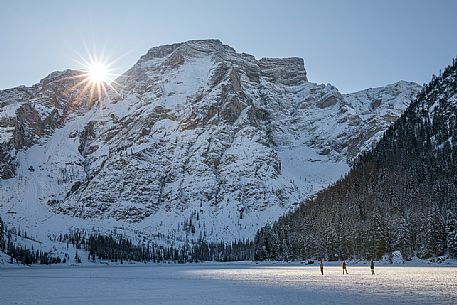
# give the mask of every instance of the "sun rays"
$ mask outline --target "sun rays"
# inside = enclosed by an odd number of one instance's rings
[[[84,57],[78,54],[79,60],[74,60],[81,68],[77,70],[79,72],[74,76],[69,78],[78,80],[74,85],[67,89],[68,92],[76,90],[78,92],[75,103],[80,104],[84,102],[89,107],[97,103],[101,108],[103,102],[106,98],[110,99],[110,95],[119,95],[119,94],[115,87],[119,88],[121,86],[114,80],[121,75],[115,73],[114,65],[118,59],[112,60],[102,52],[99,54],[95,50],[90,53],[86,46],[87,57]]]

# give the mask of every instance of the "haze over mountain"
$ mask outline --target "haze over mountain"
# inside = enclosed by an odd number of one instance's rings
[[[75,88],[77,71],[68,70],[51,74],[32,87],[21,87],[0,91],[0,215],[8,226],[20,226],[41,241],[45,241],[53,234],[66,233],[69,229],[80,228],[105,233],[119,230],[130,236],[142,235],[145,239],[171,242],[204,238],[211,241],[251,238],[260,227],[276,219],[316,192],[333,183],[349,171],[349,167],[360,153],[369,149],[402,113],[422,88],[417,84],[403,81],[383,87],[343,95],[331,84],[318,84],[309,82],[302,58],[258,58],[239,52],[217,40],[198,40],[152,48],[130,69],[116,80],[117,84],[102,101],[92,100]]]

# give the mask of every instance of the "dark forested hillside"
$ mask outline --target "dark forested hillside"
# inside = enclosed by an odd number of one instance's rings
[[[457,257],[457,66],[457,61],[456,60],[438,77],[434,76],[408,108],[400,119],[391,127],[373,150],[361,156],[348,175],[301,206],[294,212],[284,216],[271,226],[263,227],[256,236],[256,259],[320,258],[335,259],[353,257],[366,258],[373,257],[378,258],[384,254],[398,250],[406,257],[415,257],[424,258],[446,254]]]

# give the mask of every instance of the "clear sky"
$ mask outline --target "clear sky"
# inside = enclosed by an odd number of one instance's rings
[[[85,46],[99,50],[104,48],[112,58],[121,57],[116,63],[116,70],[120,73],[126,70],[138,60],[150,47],[193,39],[216,38],[242,52],[250,53],[257,58],[298,56],[304,58],[309,80],[320,83],[331,83],[345,93],[395,82],[399,80],[415,81],[421,84],[429,81],[433,73],[438,74],[457,54],[457,0],[343,0],[297,1],[239,0],[178,1],[168,0],[154,1],[126,0],[96,1],[0,0],[0,89],[14,87],[22,84],[32,85],[51,72],[68,68],[80,68],[77,53],[86,56]]]

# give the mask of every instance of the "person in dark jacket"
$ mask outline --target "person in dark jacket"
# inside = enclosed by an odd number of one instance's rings
[[[323,271],[324,267],[323,262],[323,258],[321,258],[320,263],[320,269],[322,276],[324,274]]]
[[[342,261],[343,276],[345,273],[345,271],[347,275],[348,274],[347,269],[347,265],[345,260]]]
[[[375,275],[375,270],[374,272],[375,266],[375,264],[373,259],[371,259],[370,266],[371,271],[372,275]]]

